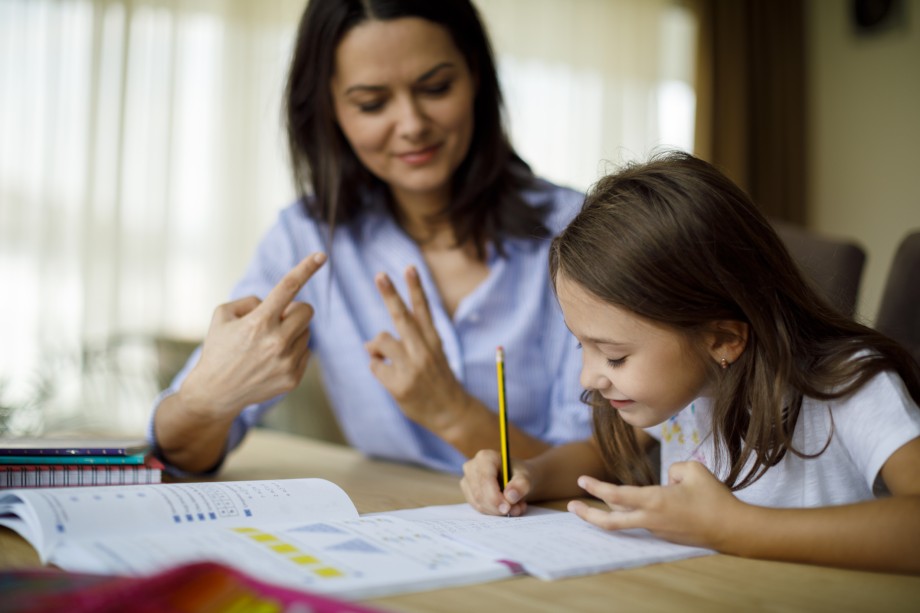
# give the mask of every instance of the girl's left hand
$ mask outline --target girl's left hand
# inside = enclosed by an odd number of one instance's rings
[[[381,272],[374,280],[394,323],[399,339],[385,331],[364,345],[371,358],[370,367],[373,374],[390,393],[408,418],[443,437],[446,430],[459,421],[469,399],[468,395],[456,378],[443,351],[441,339],[433,323],[427,300],[416,269],[410,266],[405,273],[412,309],[406,306],[388,277]]]
[[[579,477],[578,483],[587,493],[600,499],[609,506],[610,510],[596,509],[580,501],[569,502],[568,509],[583,519],[603,529],[612,530],[643,528],[662,538],[679,544],[719,549],[734,516],[745,506],[702,464],[691,461],[672,464],[668,472],[669,482],[668,486],[618,486],[586,476]]]

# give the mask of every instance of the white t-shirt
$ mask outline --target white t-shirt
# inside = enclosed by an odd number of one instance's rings
[[[902,380],[896,374],[885,372],[879,374],[852,395],[829,402],[805,398],[793,436],[795,449],[812,455],[827,445],[826,450],[814,459],[802,458],[788,451],[780,463],[771,468],[753,484],[734,493],[739,499],[751,504],[774,507],[814,507],[844,504],[873,498],[873,486],[882,466],[897,449],[920,435],[920,409],[910,396]],[[715,467],[711,429],[711,400],[701,397],[664,423],[646,430],[661,442],[661,483],[667,483],[668,467],[675,462],[693,460],[701,462],[722,480],[727,473],[727,466]],[[723,465],[728,457],[723,453]]]

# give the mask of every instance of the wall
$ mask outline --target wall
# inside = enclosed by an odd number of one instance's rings
[[[920,0],[902,0],[902,14],[895,24],[870,34],[858,34],[851,18],[851,0],[808,0],[806,11],[810,99],[809,106],[809,198],[811,209],[808,226],[817,231],[854,238],[867,250],[867,262],[857,311],[863,320],[872,324],[877,312],[884,283],[897,243],[911,230],[920,230]]]

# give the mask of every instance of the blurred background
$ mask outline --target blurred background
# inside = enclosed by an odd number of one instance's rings
[[[153,397],[204,335],[214,307],[224,299],[279,209],[293,199],[281,121],[281,94],[294,33],[304,0],[0,0],[0,434],[15,435],[85,429],[118,433],[143,433]],[[920,0],[474,0],[492,35],[505,95],[509,130],[518,152],[544,177],[582,190],[624,161],[645,157],[659,146],[679,147],[718,164],[749,192],[770,216],[824,235],[855,240],[868,255],[857,302],[857,319],[872,325],[896,245],[920,220]],[[322,404],[314,371],[274,417],[274,425],[337,441],[337,429],[324,413],[304,411],[304,405]]]

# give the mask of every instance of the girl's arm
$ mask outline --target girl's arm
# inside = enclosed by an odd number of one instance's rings
[[[585,476],[578,481],[586,490],[620,511],[592,509],[579,502],[570,503],[570,509],[588,521],[606,529],[646,528],[657,535],[672,541],[711,548],[722,552],[746,557],[808,563],[877,571],[920,573],[920,441],[919,437],[898,449],[883,466],[881,475],[893,496],[887,498],[831,507],[800,509],[783,509],[754,506],[741,502],[701,464],[690,462],[674,464],[669,472],[670,484],[664,487],[619,487]]]

